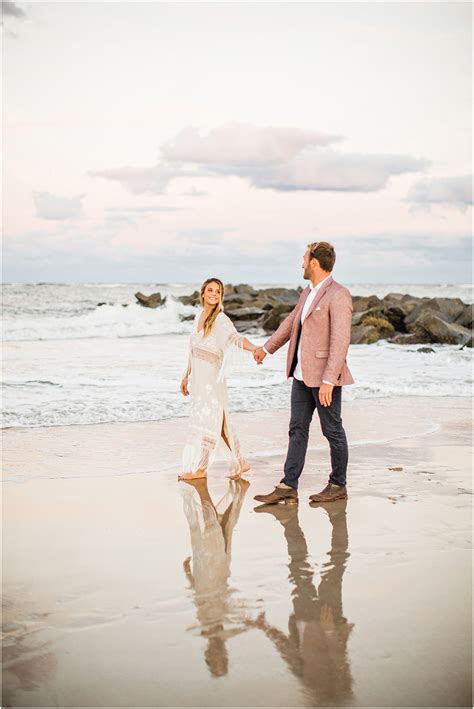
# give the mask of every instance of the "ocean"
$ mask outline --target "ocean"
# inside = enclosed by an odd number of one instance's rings
[[[184,306],[174,298],[198,290],[198,284],[101,284],[5,284],[3,290],[3,427],[34,427],[111,422],[151,421],[189,415],[189,401],[179,393],[179,384],[186,366],[188,337],[193,324],[180,318],[195,313],[193,306]],[[344,399],[404,396],[448,396],[467,397],[471,396],[472,350],[460,350],[459,346],[433,345],[434,353],[420,353],[417,346],[398,346],[382,341],[373,345],[350,346],[348,361],[357,384],[344,389]],[[284,374],[286,352],[284,348],[257,368],[252,358],[228,379],[230,408],[234,411],[266,410],[289,407],[291,381],[287,381]],[[353,295],[383,295],[393,292],[432,297],[458,297],[468,304],[473,302],[472,286],[439,284],[427,285],[394,284],[390,285],[348,284]],[[134,296],[137,291],[147,294],[158,292],[167,297],[166,305],[155,310],[138,305]],[[279,285],[296,288],[300,283],[252,284],[257,288]],[[267,337],[261,333],[248,338],[261,345]]]

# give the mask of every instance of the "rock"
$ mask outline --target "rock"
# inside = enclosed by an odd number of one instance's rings
[[[394,327],[387,319],[370,315],[363,318],[362,325],[375,327],[379,332],[382,339],[388,337],[394,333]]]
[[[237,320],[233,323],[238,332],[251,334],[254,333],[259,333],[260,329],[260,325],[256,321],[250,320]]]
[[[426,336],[420,337],[419,335],[403,333],[397,333],[388,339],[391,344],[404,345],[409,345],[422,344],[428,342]]]
[[[234,292],[237,294],[246,294],[255,297],[258,295],[258,291],[255,290],[252,286],[245,284],[240,284],[235,286],[234,287]]]
[[[463,301],[458,298],[453,299],[447,298],[436,298],[424,300],[405,318],[405,325],[408,331],[411,332],[411,328],[423,312],[430,311],[435,312],[437,316],[446,322],[450,323],[455,321],[463,312],[465,308]]]
[[[384,318],[379,317],[372,315],[364,315],[364,316],[360,324],[352,328],[351,344],[371,344],[381,339],[385,339],[394,334],[394,329],[390,322]]]
[[[181,314],[179,315],[180,321],[190,321],[194,320],[195,316],[195,314],[187,315],[181,315]]]
[[[145,307],[156,308],[164,305],[166,301],[166,297],[163,299],[160,293],[156,293],[148,296],[138,292],[134,294],[140,304]]]
[[[406,296],[406,294],[394,293],[390,293],[383,297],[384,302],[385,301],[392,301],[399,302],[403,300]]]
[[[99,302],[98,304],[97,302],[97,307],[99,307],[103,306],[107,304],[106,302]]]
[[[369,325],[365,325],[361,324],[352,328],[351,344],[371,344],[381,339],[379,332],[377,328]]]
[[[376,296],[355,296],[352,298],[353,302],[353,312],[365,311],[370,309],[381,305],[382,301]]]
[[[293,308],[298,302],[301,294],[302,293],[295,289],[277,288],[269,288],[258,291],[258,295],[259,299],[264,299],[276,301],[279,303],[291,304]]]
[[[466,344],[471,336],[470,331],[459,325],[445,322],[441,317],[429,310],[425,310],[410,327],[410,332],[416,336],[421,338],[425,338],[424,342],[451,344]]]
[[[463,346],[464,347],[472,348],[473,346],[473,336],[471,336],[468,340]]]
[[[440,317],[447,322],[453,323],[465,312],[465,303],[459,298],[436,298],[431,301],[435,307],[439,308],[439,317]]]
[[[474,307],[471,303],[470,305],[465,305],[463,312],[460,315],[455,321],[455,323],[462,326],[472,330],[473,328],[473,313]]]
[[[352,326],[360,325],[364,319],[370,316],[378,317],[382,314],[379,308],[375,307],[364,311],[354,312],[352,316]]]
[[[420,304],[426,301],[426,302],[431,299],[427,297],[419,297],[408,294],[390,293],[383,297],[383,301],[392,305],[398,305],[402,306],[408,303]]]
[[[384,317],[388,320],[396,331],[402,332],[406,332],[406,327],[404,322],[405,318],[408,313],[403,307],[396,305],[387,308],[383,308],[382,313]]]
[[[261,327],[268,333],[272,333],[276,330],[291,311],[293,307],[283,304],[273,307],[269,312],[268,310],[261,323]]]
[[[391,466],[387,468],[391,471],[399,472],[403,471],[403,467],[401,466]]]
[[[253,301],[252,305],[267,311],[285,306],[286,312],[290,312],[295,307],[298,302],[300,295],[296,290],[274,289],[266,289],[259,291],[258,297]],[[276,291],[283,291],[280,293]]]
[[[200,304],[200,293],[196,290],[190,295],[180,296],[177,298],[182,304],[196,306]]]
[[[433,348],[429,347],[421,347],[417,349],[417,352],[424,353],[435,353],[435,351]]]
[[[225,296],[224,301],[226,305],[230,303],[239,305],[243,305],[244,303],[253,302],[252,296],[246,293],[238,294],[232,293]]]
[[[230,309],[226,309],[226,314],[233,320],[243,320],[252,321],[257,320],[266,313],[263,309],[252,307],[242,307],[240,308]]]

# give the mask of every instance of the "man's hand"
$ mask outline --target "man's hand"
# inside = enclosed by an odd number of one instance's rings
[[[326,407],[331,405],[332,399],[333,385],[322,383],[322,384],[319,390],[319,399],[321,404]]]
[[[186,375],[182,380],[180,386],[181,393],[185,396],[189,396],[188,383],[188,378]]]
[[[253,357],[257,364],[262,364],[263,360],[266,356],[267,353],[263,350],[263,347],[259,347],[253,351]]]

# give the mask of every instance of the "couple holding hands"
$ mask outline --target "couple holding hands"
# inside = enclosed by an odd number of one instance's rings
[[[326,242],[316,242],[308,245],[303,258],[304,278],[311,283],[302,292],[298,303],[262,348],[238,333],[229,317],[223,312],[224,286],[218,278],[210,278],[203,283],[200,293],[202,309],[197,313],[189,344],[188,368],[181,383],[181,394],[189,396],[188,381],[191,375],[191,413],[187,439],[183,451],[181,480],[192,480],[206,477],[215,455],[218,443],[222,439],[229,453],[230,478],[237,479],[250,468],[241,452],[240,443],[229,417],[226,378],[240,351],[250,351],[258,365],[289,341],[286,375],[293,378],[289,430],[289,443],[283,477],[270,494],[254,496],[257,501],[268,503],[298,503],[298,481],[304,466],[310,426],[314,410],[318,411],[322,432],[330,445],[331,471],[327,485],[321,492],[309,497],[313,502],[326,502],[347,498],[346,477],[348,458],[348,445],[341,417],[341,396],[342,386],[354,383],[345,359],[351,339],[352,299],[349,290],[333,280],[331,275],[336,258],[333,246]]]

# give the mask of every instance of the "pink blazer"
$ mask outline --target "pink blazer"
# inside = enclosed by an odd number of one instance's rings
[[[304,383],[311,387],[321,387],[323,379],[339,387],[355,383],[346,362],[347,353],[351,338],[352,310],[352,299],[349,290],[329,277],[317,294],[301,327],[301,312],[310,291],[309,287],[304,289],[296,306],[265,344],[265,348],[272,354],[289,341],[286,371],[288,378],[292,376],[296,363],[298,337],[301,329],[301,365]]]

